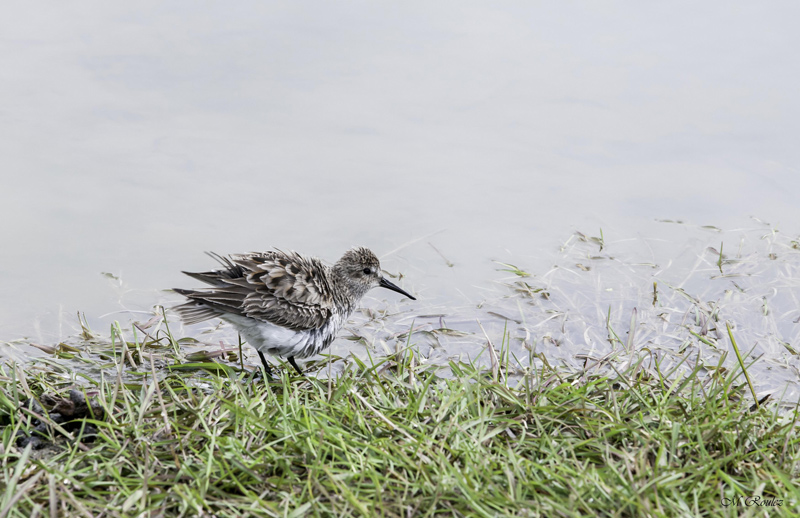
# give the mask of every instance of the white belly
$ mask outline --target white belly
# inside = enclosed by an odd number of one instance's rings
[[[304,358],[319,353],[325,346],[325,342],[329,342],[338,330],[344,319],[336,318],[331,319],[322,329],[296,331],[264,321],[259,321],[239,315],[226,314],[222,319],[232,324],[249,344],[262,352],[277,356]]]

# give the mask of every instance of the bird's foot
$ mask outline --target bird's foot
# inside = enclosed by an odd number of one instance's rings
[[[288,356],[288,361],[297,372],[300,376],[305,376],[304,373],[297,364],[294,357],[293,356],[289,357]]]

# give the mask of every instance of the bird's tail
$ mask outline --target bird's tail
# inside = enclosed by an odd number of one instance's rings
[[[219,317],[223,312],[198,300],[191,298],[196,293],[200,293],[193,290],[175,288],[172,290],[191,299],[183,304],[173,307],[172,310],[176,312],[184,323],[188,325],[199,323],[210,319]]]
[[[212,302],[208,301],[209,292],[175,288],[172,290],[187,297],[188,301],[172,308],[186,324],[193,324],[221,316],[225,313]],[[223,268],[204,272],[181,272],[204,283],[216,288],[229,288],[243,277],[245,273],[242,266],[235,264],[231,259],[212,252],[205,252],[221,264]]]

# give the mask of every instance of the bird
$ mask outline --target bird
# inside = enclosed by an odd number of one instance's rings
[[[328,266],[316,257],[305,256],[293,251],[286,252],[276,249],[268,251],[224,256],[208,251],[223,267],[205,272],[181,272],[211,286],[203,289],[172,289],[187,298],[186,302],[173,308],[185,324],[193,324],[216,318],[232,324],[246,341],[257,350],[266,374],[272,378],[272,373],[264,354],[286,357],[293,368],[302,376],[303,372],[295,359],[313,356],[328,348],[364,295],[373,287],[382,287],[399,293],[413,300],[417,299],[384,277],[377,256],[366,247],[352,247],[332,266]]]

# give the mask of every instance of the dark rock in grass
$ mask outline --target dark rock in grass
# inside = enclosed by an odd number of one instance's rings
[[[26,409],[36,414],[43,415],[44,411],[43,407],[39,403],[39,402],[34,399],[28,399],[22,403],[20,408]]]
[[[51,444],[53,439],[63,439],[63,434],[53,430],[53,425],[58,425],[66,431],[75,434],[83,430],[80,440],[90,442],[96,439],[98,432],[97,428],[90,424],[85,423],[85,419],[103,420],[105,416],[103,408],[97,400],[91,398],[87,399],[82,391],[71,389],[68,394],[68,398],[50,394],[42,394],[38,401],[30,399],[22,403],[19,413],[23,419],[28,419],[31,426],[30,434],[21,431],[17,433],[17,446],[24,447],[30,443],[35,450]]]
[[[33,450],[38,450],[43,448],[49,444],[38,437],[32,436],[28,437],[22,436],[17,439],[17,446],[23,448],[27,447],[30,444]]]
[[[90,443],[94,442],[99,434],[98,429],[94,426],[90,424],[86,424],[83,430],[82,441],[86,443]]]

